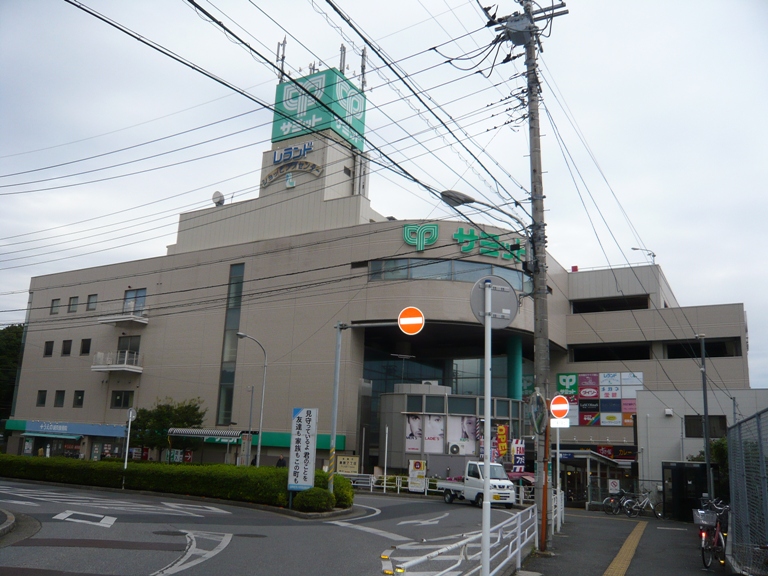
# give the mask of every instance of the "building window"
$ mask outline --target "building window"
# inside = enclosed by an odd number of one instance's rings
[[[111,402],[110,406],[112,409],[129,408],[133,406],[133,401],[134,391],[113,391],[111,397]]]
[[[227,302],[225,316],[222,353],[220,371],[219,390],[216,414],[216,425],[229,425],[232,420],[232,413],[234,397],[234,388],[237,351],[237,333],[239,329],[244,273],[244,263],[230,265]]]
[[[79,301],[79,297],[75,296],[76,297],[70,297],[69,300],[68,309],[68,313],[73,313],[77,312],[78,303]]]
[[[46,341],[44,345],[44,357],[48,357],[52,356],[54,345],[54,341]]]
[[[87,299],[86,310],[88,311],[92,311],[96,310],[97,300],[97,294],[90,294]]]
[[[62,346],[61,355],[64,356],[71,356],[72,340],[65,340],[63,341],[62,342]]]
[[[56,314],[58,314],[60,305],[60,299],[56,298],[57,299],[52,299],[51,303],[50,312],[51,315]]]
[[[91,339],[82,339],[81,341],[80,354],[81,356],[90,354],[91,344]]]
[[[82,408],[84,403],[84,390],[76,390],[74,393],[73,404],[73,408]]]
[[[56,390],[55,394],[54,403],[54,407],[62,407],[64,406],[65,394],[65,390]]]
[[[692,416],[685,415],[685,438],[703,438],[703,416],[698,415]],[[708,419],[709,423],[709,433],[710,439],[722,438],[726,436],[727,428],[727,420],[725,415],[710,415]]]
[[[130,289],[125,291],[123,307],[123,313],[141,314],[144,310],[146,295],[146,288],[140,289]]]
[[[36,406],[39,407],[44,407],[46,403],[47,391],[45,390],[38,390],[37,395]]]

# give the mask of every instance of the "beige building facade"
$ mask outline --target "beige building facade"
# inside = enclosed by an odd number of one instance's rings
[[[361,471],[382,465],[388,426],[397,426],[394,467],[407,467],[406,426],[408,415],[482,418],[481,405],[449,400],[482,397],[483,330],[470,307],[470,292],[476,280],[488,275],[503,277],[516,291],[520,310],[510,327],[493,332],[493,395],[502,411],[493,417],[512,426],[516,437],[531,439],[525,402],[532,391],[533,310],[523,237],[506,229],[457,221],[397,221],[373,212],[368,195],[369,163],[365,155],[327,130],[277,142],[263,155],[259,198],[231,204],[217,194],[210,208],[181,215],[176,243],[159,257],[32,278],[21,369],[14,400],[9,451],[20,454],[50,453],[92,458],[121,454],[128,408],[151,408],[160,400],[201,398],[210,435],[195,461],[230,461],[242,452],[242,445],[221,444],[224,431],[253,429],[262,435],[262,462],[270,463],[289,446],[291,409],[306,406],[319,409],[318,464],[329,456],[338,323],[342,323],[336,448],[341,454],[361,456]],[[586,448],[625,462],[638,459],[645,413],[663,397],[684,415],[700,416],[699,408],[673,399],[702,393],[698,335],[705,334],[711,383],[728,391],[749,391],[746,318],[742,304],[681,307],[658,266],[650,265],[568,272],[550,254],[548,276],[551,371],[549,382],[537,385],[545,395],[566,394],[572,402],[571,427],[561,434],[576,450]],[[427,321],[419,334],[407,337],[395,324],[405,306],[419,307]],[[654,428],[652,454],[679,444],[679,429],[662,435]],[[268,356],[262,430],[257,429],[265,359],[262,350],[238,331],[260,342]],[[440,441],[443,455],[450,456],[453,443],[445,423]],[[650,460],[644,475],[654,479],[657,460]],[[691,438],[689,451],[694,454],[702,440]],[[397,389],[403,398],[383,401]]]

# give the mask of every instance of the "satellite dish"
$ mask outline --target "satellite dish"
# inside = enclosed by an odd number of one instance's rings
[[[217,191],[213,193],[212,199],[213,203],[217,206],[222,206],[225,202],[225,198],[224,196],[221,192]]]

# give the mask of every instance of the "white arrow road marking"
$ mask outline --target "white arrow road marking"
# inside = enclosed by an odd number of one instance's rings
[[[226,548],[232,539],[232,534],[228,533],[217,533],[197,531],[184,531],[187,541],[187,549],[185,554],[181,557],[161,570],[155,572],[150,576],[164,576],[177,573],[203,562],[213,557]],[[210,550],[204,550],[198,547],[198,540],[209,541],[216,543],[215,547]]]
[[[450,513],[445,513],[441,515],[432,519],[422,520],[416,520],[402,521],[398,523],[398,525],[407,524],[429,525],[436,524],[442,519],[448,516]]]
[[[343,521],[334,521],[328,523],[334,524],[338,526],[351,528],[377,535],[397,541],[410,541],[413,539],[389,532],[365,526],[354,525]]]
[[[74,511],[65,511],[53,517],[53,519],[75,522],[109,528],[115,523],[117,517],[106,516]],[[72,518],[73,515],[84,516],[101,519],[98,521],[93,521],[75,518]]]
[[[0,502],[8,503],[17,505],[34,506],[39,506],[41,505],[33,502],[26,501],[8,500],[0,500]]]

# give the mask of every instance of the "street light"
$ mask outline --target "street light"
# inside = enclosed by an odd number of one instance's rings
[[[499,212],[510,218],[519,224],[527,239],[530,237],[527,230],[528,226],[516,216],[494,205],[477,200],[467,194],[453,190],[447,190],[440,193],[442,199],[445,203],[454,208],[462,205],[471,204],[477,204]]]
[[[246,338],[253,341],[262,349],[265,358],[264,363],[261,400],[259,418],[259,427],[257,444],[256,467],[260,466],[260,457],[262,441],[264,404],[267,368],[268,364],[266,348],[256,339],[242,332],[237,332],[238,339]],[[253,401],[253,385],[251,388],[251,398],[249,416],[249,428],[248,432],[249,436],[247,462],[250,463],[250,458],[252,442],[252,423]]]
[[[652,264],[656,265],[655,264],[655,260],[656,254],[652,251],[648,249],[636,247],[632,247],[631,250],[636,251],[640,251],[644,252],[652,258]]]

